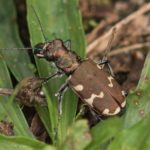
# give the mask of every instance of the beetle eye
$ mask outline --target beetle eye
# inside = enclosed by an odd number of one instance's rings
[[[37,43],[39,44],[35,45],[33,51],[34,49],[34,54],[38,57],[42,57],[40,58],[44,57],[43,53],[43,49],[44,45],[43,43]]]
[[[39,43],[35,45],[34,48],[34,54],[36,54],[43,50],[44,43],[43,45],[43,43]]]

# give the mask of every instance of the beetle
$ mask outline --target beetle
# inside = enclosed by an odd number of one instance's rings
[[[43,78],[31,76],[30,77],[26,77],[19,82],[19,83],[15,89],[16,90],[4,88],[0,88],[0,95],[11,95],[16,93],[16,97],[17,101],[18,102],[22,105],[29,107],[38,106],[36,105],[45,106],[47,105],[46,100],[46,98],[42,90],[42,85],[49,79],[47,78]]]
[[[62,113],[62,98],[64,93],[69,86],[79,98],[93,110],[99,114],[105,116],[111,116],[119,114],[123,108],[125,108],[126,104],[125,95],[126,97],[126,92],[122,90],[120,86],[114,78],[113,75],[111,68],[109,64],[108,60],[104,59],[99,63],[95,63],[93,60],[89,59],[83,59],[79,56],[76,53],[66,46],[66,43],[64,42],[60,39],[56,39],[52,41],[47,41],[47,39],[44,33],[41,23],[37,14],[33,6],[32,7],[34,13],[40,26],[41,31],[45,40],[45,42],[36,44],[33,48],[33,51],[35,55],[39,58],[43,58],[50,62],[54,63],[58,69],[58,71],[50,76],[51,77],[47,77],[46,81],[55,77],[64,75],[64,74],[68,76],[68,77],[65,83],[63,84],[55,95],[58,96],[59,104],[59,115],[63,114]],[[109,74],[103,70],[103,65],[107,63],[111,73],[112,74]],[[110,51],[110,47],[112,39],[111,39],[108,44],[109,48]],[[30,48],[25,48],[28,49]]]
[[[54,77],[59,76],[64,74],[68,76],[68,77],[65,83],[63,84],[55,95],[58,96],[59,104],[59,113],[62,114],[62,108],[61,110],[62,100],[62,96],[67,88],[70,87],[79,98],[93,110],[97,113],[104,116],[111,116],[119,114],[124,107],[126,106],[125,93],[117,82],[113,77],[113,76],[104,71],[101,66],[108,62],[107,61],[99,63],[99,64],[90,59],[83,59],[74,52],[75,51],[70,50],[66,47],[64,42],[60,39],[55,39],[55,40],[48,42],[40,43],[34,46],[34,54],[39,58],[43,58],[50,62],[53,62],[56,66],[58,68],[58,72],[57,72],[51,76]]]

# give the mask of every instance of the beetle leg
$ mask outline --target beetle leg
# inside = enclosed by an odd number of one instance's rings
[[[112,69],[108,61],[107,55],[109,51],[110,51],[112,46],[112,42],[113,42],[116,31],[116,30],[115,26],[112,30],[112,33],[107,45],[105,53],[102,59],[102,62],[106,61],[107,63],[105,64],[107,64],[110,71],[110,73],[114,78],[114,74]],[[103,66],[102,69],[104,66],[103,64]]]
[[[71,40],[66,40],[68,41],[64,41],[64,44],[68,50],[71,50]]]
[[[55,96],[59,97],[58,98],[58,120],[55,132],[55,142],[57,139],[59,125],[61,119],[62,111],[62,106],[63,96],[68,87],[68,81],[66,81],[60,88],[56,94],[55,92]]]
[[[98,65],[104,65],[109,63],[109,61],[107,60],[103,60],[98,62],[97,61]]]
[[[111,66],[110,63],[107,58],[106,59],[102,59],[102,61],[98,62],[98,65],[103,65],[102,68],[103,68],[106,63],[108,67],[111,75],[112,76],[114,77],[115,76]]]
[[[115,76],[111,66],[110,63],[107,63],[111,76],[114,77]]]
[[[59,106],[58,107],[60,117],[62,114],[62,99],[64,94],[68,87],[68,81],[66,81],[60,88],[56,94],[55,92],[55,96],[59,97],[58,98]]]
[[[82,104],[80,109],[75,118],[77,120],[81,117],[79,116],[83,116],[85,112],[85,106],[87,106],[87,104]],[[80,98],[79,99],[80,101]]]
[[[122,93],[124,97],[127,97],[128,96],[128,92],[123,90]]]
[[[96,119],[96,122],[101,121],[103,121],[101,117],[99,116],[101,115],[96,114],[96,112],[90,108],[89,108],[92,116]]]
[[[55,78],[59,76],[62,76],[64,73],[62,71],[58,70],[57,72],[53,74],[46,78],[45,79],[43,82],[43,83],[47,82],[47,81]]]

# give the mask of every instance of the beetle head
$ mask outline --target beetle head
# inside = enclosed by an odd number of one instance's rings
[[[56,39],[50,42],[40,43],[38,43],[38,44],[34,46],[34,53],[37,57],[42,58],[44,58],[50,61],[53,61],[54,60],[56,56],[55,57],[56,52],[62,48],[63,47],[64,47],[63,41],[59,39]]]

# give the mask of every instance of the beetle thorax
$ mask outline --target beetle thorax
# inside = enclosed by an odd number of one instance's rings
[[[58,51],[57,56],[57,58],[55,62],[56,66],[67,74],[69,74],[73,72],[75,70],[76,70],[80,63],[80,60],[78,56],[74,53],[70,51],[66,51],[63,53],[61,52],[60,54]],[[59,54],[61,55],[58,55]]]

